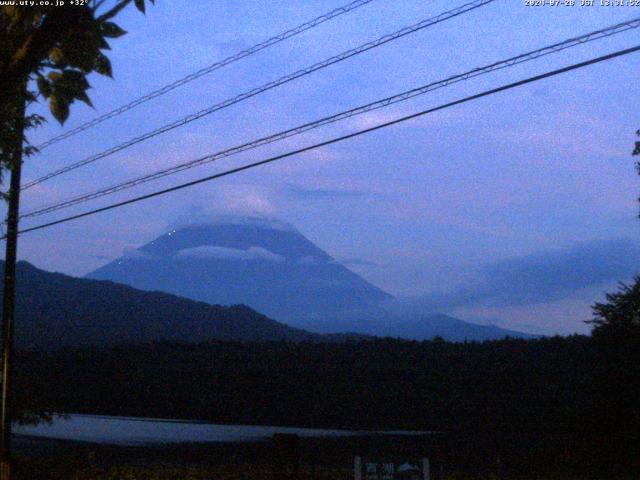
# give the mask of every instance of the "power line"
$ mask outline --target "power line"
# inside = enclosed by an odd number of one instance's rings
[[[223,101],[219,103],[137,137],[99,153],[47,174],[23,185],[22,190],[30,188],[43,182],[111,155],[143,141],[185,125],[201,118],[267,91],[337,63],[418,31],[479,8],[497,0],[476,0],[456,8],[442,13],[438,15],[379,38],[302,69],[256,88]]]
[[[147,94],[76,127],[50,139],[37,146],[40,151],[51,145],[77,134],[134,108],[148,101],[158,97],[201,77],[281,42],[300,34],[334,18],[371,3],[374,0],[356,0],[346,5],[342,6],[291,29],[281,33],[249,48],[221,60]]]
[[[33,210],[24,214],[19,218],[27,218],[39,216],[105,196],[189,169],[297,135],[313,129],[407,100],[414,97],[472,78],[495,71],[537,59],[544,56],[640,27],[640,17],[632,20],[601,29],[516,56],[503,60],[456,75],[361,106],[348,110],[293,128],[283,131],[246,143],[223,150],[209,155],[132,179],[92,192],[73,197],[69,199]]]
[[[622,50],[538,75],[489,90],[435,107],[402,117],[365,129],[341,136],[259,161],[212,175],[116,203],[110,205],[42,224],[22,230],[18,233],[22,234],[46,228],[124,206],[214,180],[267,164],[359,136],[432,113],[511,89],[595,64],[640,51],[640,45]],[[0,238],[5,239],[6,235]]]

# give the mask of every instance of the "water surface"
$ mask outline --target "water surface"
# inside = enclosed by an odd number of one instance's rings
[[[50,424],[14,426],[14,434],[56,439],[120,445],[146,445],[164,443],[223,442],[247,442],[264,440],[278,433],[293,433],[304,437],[345,436],[372,433],[359,431],[314,429],[270,426],[226,425],[173,420],[72,414],[66,417],[55,417]],[[426,432],[384,432],[391,434],[418,434]]]

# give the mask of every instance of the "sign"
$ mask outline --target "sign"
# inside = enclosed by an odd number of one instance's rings
[[[430,466],[429,461],[426,457],[418,461],[414,460],[410,460],[398,462],[386,461],[377,461],[369,459],[364,460],[360,457],[355,457],[354,462],[354,480],[430,480]]]

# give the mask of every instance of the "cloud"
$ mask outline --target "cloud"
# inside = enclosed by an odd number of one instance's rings
[[[375,110],[356,116],[354,122],[355,126],[359,129],[366,129],[391,121],[402,116],[402,114],[388,110]]]
[[[487,279],[485,288],[492,298],[492,303],[500,305],[519,305],[560,300],[581,289],[621,280],[627,280],[637,274],[640,261],[640,244],[628,239],[616,239],[612,240],[600,240],[578,243],[567,249],[554,250],[498,262],[486,268],[485,274]]]
[[[638,273],[638,266],[640,262],[640,243],[624,238],[622,239],[598,240],[577,243],[568,248],[549,250],[534,254],[517,257],[492,263],[482,269],[480,274],[467,280],[463,285],[446,292],[434,293],[410,302],[413,307],[430,310],[440,310],[450,308],[474,306],[497,307],[508,307],[540,304],[571,298],[585,289],[600,286],[609,286],[612,282],[629,280]]]
[[[176,254],[180,258],[211,259],[236,260],[245,261],[264,260],[277,262],[281,262],[285,260],[283,256],[274,253],[262,247],[251,247],[246,250],[214,246],[198,246],[200,247],[189,248],[181,250]]]
[[[267,189],[263,189],[259,187],[241,184],[228,187],[222,187],[212,191],[206,202],[200,201],[189,206],[167,227],[171,229],[197,224],[235,223],[243,221],[242,219],[269,219],[272,228],[291,229],[289,225],[284,222],[273,220],[278,211],[272,200],[273,194]]]
[[[325,188],[311,188],[288,184],[284,191],[288,194],[306,200],[328,200],[348,198],[355,198],[368,196],[372,193],[364,190]]]
[[[172,230],[189,226],[208,225],[250,225],[272,230],[285,231],[296,231],[292,225],[277,218],[269,216],[251,215],[224,215],[213,213],[199,212],[188,215],[184,215],[179,217],[177,221],[172,224]]]

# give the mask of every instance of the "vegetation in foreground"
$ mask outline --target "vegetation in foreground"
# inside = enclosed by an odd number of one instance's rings
[[[499,463],[507,472],[534,472],[538,477],[563,471],[565,478],[574,474],[633,469],[639,441],[634,431],[638,417],[628,412],[637,397],[631,382],[637,382],[637,366],[632,357],[624,360],[631,371],[614,378],[611,373],[619,368],[606,359],[606,340],[578,336],[535,340],[507,340],[481,343],[453,344],[440,341],[414,342],[386,339],[338,344],[284,343],[251,344],[218,342],[194,345],[168,343],[96,349],[67,350],[55,353],[25,353],[20,360],[20,391],[29,396],[22,401],[47,405],[49,410],[101,414],[198,419],[221,423],[286,425],[360,429],[413,429],[446,432],[424,448],[447,466],[459,465],[462,471],[491,471]],[[637,358],[639,349],[629,345],[626,353]],[[339,461],[343,465],[350,463],[352,451]]]
[[[106,468],[66,465],[59,460],[48,462],[35,462],[19,464],[17,472],[18,480],[137,480],[265,480],[273,478],[277,474],[269,465],[226,465],[214,467],[184,467],[148,466],[144,467],[132,466],[114,466]],[[346,469],[329,469],[302,467],[296,480],[345,480],[353,478],[353,471]]]
[[[127,466],[115,466],[105,469],[94,467],[73,467],[58,460],[54,462],[43,462],[17,465],[16,480],[157,480],[278,480],[282,479],[309,480],[352,480],[354,474],[351,468],[326,468],[310,466],[301,466],[297,475],[293,477],[276,471],[269,465],[225,465],[213,467],[177,467],[149,466],[145,467]],[[586,480],[591,477],[581,476],[553,475],[541,476],[529,473],[514,475],[502,475],[494,473],[487,475],[473,475],[462,472],[448,472],[432,476],[438,480]],[[615,477],[599,477],[623,480],[634,478],[629,476],[617,476]]]

